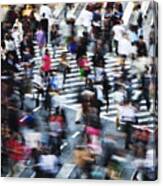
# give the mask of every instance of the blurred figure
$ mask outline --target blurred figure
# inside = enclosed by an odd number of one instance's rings
[[[156,40],[155,42],[156,38],[155,40],[155,29],[153,24],[151,27],[151,30],[149,34],[149,45],[148,54],[153,60],[156,55],[156,49],[155,44]]]
[[[78,43],[78,44],[76,52],[76,57],[77,63],[78,61],[82,56],[86,55],[87,50],[87,46],[86,48],[85,43],[84,44],[82,39],[80,39]]]
[[[46,39],[46,43],[48,43],[48,37],[49,27],[49,23],[48,18],[45,17],[45,13],[43,13],[41,18],[40,25],[40,26],[43,30],[45,34]]]
[[[150,101],[150,91],[151,79],[151,75],[149,69],[149,68],[147,65],[146,68],[143,74],[142,75],[141,79],[142,81],[142,95],[140,95],[139,100],[141,100],[143,96],[144,100],[145,98],[147,108],[149,111],[150,107],[150,104],[151,106]]]
[[[50,92],[51,90],[50,84],[49,84],[46,89],[45,94],[45,99],[44,104],[45,110],[50,111],[51,111],[52,104]]]
[[[143,36],[141,36],[140,35],[139,40],[137,44],[137,51],[138,57],[142,57],[147,56],[147,47],[145,41],[143,40]]]
[[[92,58],[93,63],[94,67],[95,73],[96,82],[101,82],[103,77],[103,74],[102,76],[104,69],[105,62],[104,59],[103,54],[96,46],[95,49],[94,53],[95,53]]]
[[[8,110],[9,113],[7,114],[9,114],[8,119],[8,123],[10,130],[14,132],[18,132],[19,130],[19,121],[18,123],[19,119],[19,114],[17,108],[17,102],[14,98],[13,101],[12,99],[9,107]]]
[[[87,179],[90,179],[91,177],[91,172],[92,166],[95,160],[95,159],[93,155],[88,148],[80,146],[77,146],[74,151],[74,158],[75,164],[87,175],[85,175]]]
[[[62,74],[63,72],[63,85],[65,83],[66,79],[66,74],[70,72],[70,65],[68,63],[68,59],[67,61],[66,56],[67,58],[66,53],[64,53],[61,55],[61,59],[58,69]]]
[[[16,26],[14,26],[12,32],[12,36],[14,40],[16,48],[18,48],[19,47],[21,42],[23,39],[23,37],[19,31],[18,27]]]
[[[13,24],[13,28],[16,27],[18,28],[18,30],[20,37],[21,42],[23,39],[23,35],[24,33],[23,29],[23,25],[19,18],[18,17],[15,21],[14,26]]]
[[[125,30],[121,20],[119,20],[119,21],[115,26],[114,25],[112,29],[114,36],[113,40],[114,38],[115,49],[115,53],[118,55],[120,51],[118,50],[119,48],[119,42],[121,42],[123,33],[125,32]],[[123,47],[125,46],[124,44]]]
[[[122,36],[120,40],[119,41],[118,49],[118,53],[121,57],[125,58],[129,56],[129,54],[130,56],[132,52],[132,48],[131,41],[129,39],[128,34],[124,32],[123,34],[122,32]]]
[[[87,79],[88,76],[91,70],[90,68],[90,64],[87,58],[87,56],[83,56],[79,59],[78,63],[80,68],[80,73],[81,77],[85,77]]]
[[[41,173],[40,178],[55,178],[55,177],[57,174],[60,168],[60,163],[61,165],[59,158],[54,154],[52,153],[54,152],[49,153],[48,151],[46,152],[47,151],[43,152],[44,153],[40,155],[39,160],[39,164],[38,162],[40,173]]]
[[[59,25],[53,25],[52,24],[50,33],[50,37],[52,44],[52,45],[54,48],[58,46],[59,46],[59,45],[61,41],[61,34],[59,32]]]
[[[47,77],[51,69],[51,57],[49,52],[47,48],[45,51],[44,57],[43,55],[42,60],[42,64],[43,62],[41,69],[44,74],[44,75],[47,79]]]
[[[16,50],[16,46],[14,40],[10,34],[8,32],[6,35],[5,33],[4,44],[5,51],[7,54],[8,52],[13,54],[11,55],[15,55],[13,56],[17,57]]]
[[[42,17],[44,13],[45,16],[44,17],[48,19],[52,17],[52,13],[50,7],[46,4],[44,4],[40,6],[40,10],[39,11],[40,17]]]
[[[137,28],[142,26],[142,21],[141,6],[138,4],[134,6],[130,19],[129,23],[130,21],[130,23],[133,27],[135,32],[137,33],[138,30],[139,29]]]
[[[126,136],[125,145],[125,149],[129,149],[129,145],[131,142],[132,126],[132,125],[137,124],[137,120],[136,113],[137,109],[132,105],[132,103],[126,100],[123,105],[119,107],[119,116],[120,126],[122,131],[125,132]]]
[[[77,46],[78,48],[77,44],[78,45],[74,37],[70,37],[70,42],[69,40],[68,49],[70,53],[71,51],[71,54],[76,54],[77,50]]]
[[[90,32],[91,28],[91,26],[93,18],[93,14],[88,4],[85,10],[84,8],[84,10],[80,15],[78,20],[77,25],[79,25],[83,26],[86,31],[89,32]]]
[[[61,155],[61,150],[60,148],[62,143],[62,139],[66,136],[64,136],[65,132],[65,123],[63,113],[59,113],[59,107],[57,108],[56,109],[55,113],[51,112],[51,114],[49,118],[49,124],[50,128],[49,137],[49,144],[52,148],[53,149],[54,149],[56,155]]]
[[[93,13],[92,27],[92,31],[94,35],[94,36],[97,40],[101,35],[101,26],[102,22],[100,21],[102,21],[101,12],[101,8],[96,8]]]
[[[113,36],[112,29],[114,25],[113,10],[110,6],[108,9],[107,8],[104,16],[104,41],[108,47],[109,52],[112,53],[113,49],[112,51],[112,46]]]
[[[30,149],[24,144],[24,141],[22,137],[19,133],[13,133],[10,138],[6,141],[6,145],[5,143],[10,159],[10,165],[12,176],[13,176],[15,172],[16,174],[15,165],[20,166],[21,166],[21,161],[23,160],[27,160],[25,159],[29,158],[30,153]],[[15,164],[18,163],[20,164]]]
[[[17,56],[16,58],[14,54],[13,56],[13,52],[8,52],[6,56],[5,63],[6,70],[8,70],[10,72],[18,72],[17,64],[18,62]]]
[[[13,25],[15,21],[18,16],[16,10],[15,11],[15,7],[13,4],[8,11],[6,15],[5,21],[6,19],[6,21],[11,23],[11,25]]]
[[[102,82],[103,86],[103,92],[104,98],[106,101],[106,112],[110,111],[109,110],[109,95],[111,88],[109,84],[109,80],[106,73],[104,71],[103,76],[103,78]]]
[[[40,27],[39,26],[35,34],[37,43],[41,51],[42,49],[46,44],[47,42],[46,41],[46,37],[44,32],[42,28]],[[41,52],[42,54],[42,51]]]
[[[33,9],[32,5],[25,5],[25,6],[22,12],[23,17],[29,17]]]

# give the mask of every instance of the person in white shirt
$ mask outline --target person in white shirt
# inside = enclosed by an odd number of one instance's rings
[[[139,12],[137,9],[134,9],[131,15],[130,21],[133,26],[138,26],[138,22]]]
[[[123,57],[123,56],[126,57],[127,57],[132,54],[133,50],[131,43],[131,41],[130,41],[127,33],[123,33],[122,37],[119,41],[118,48],[118,54]]]
[[[106,102],[104,98],[103,91],[103,87],[100,85],[95,85],[94,88],[96,89],[97,99],[98,100],[102,102],[103,103],[105,103]]]
[[[22,37],[22,36],[19,31],[17,26],[14,26],[12,32],[12,36],[14,40],[16,47],[17,48],[18,48],[23,38]]]
[[[60,164],[58,157],[56,155],[52,154],[44,154],[40,156],[39,161],[39,165],[40,169],[42,172],[44,177],[55,177],[59,170],[59,162]]]
[[[61,107],[59,108],[63,108],[65,103],[66,103],[66,97],[65,99],[64,95],[60,95],[60,94],[56,92],[51,94],[52,98],[51,97],[52,104],[52,108],[57,109],[55,108]]]
[[[123,26],[122,21],[119,21],[118,24],[115,25],[112,29],[112,30],[114,34],[114,38],[113,36],[115,47],[115,52],[118,56],[118,49],[119,43],[122,38],[122,36],[125,31],[124,24]]]
[[[120,119],[122,122],[127,121],[133,122],[134,123],[135,122],[136,112],[136,108],[134,107],[130,104],[126,104],[124,105],[119,107],[119,115]]]
[[[42,137],[41,133],[33,130],[28,130],[24,132],[24,134],[25,142],[28,147],[32,149],[36,148],[37,149],[41,143],[42,141]]]
[[[68,25],[66,19],[64,22],[63,20],[60,24],[60,28],[63,38],[64,38],[61,42],[62,45],[66,45],[67,46],[66,44],[68,40],[68,39],[71,35],[71,27],[69,23]]]
[[[23,34],[24,34],[23,30],[23,26],[21,22],[20,22],[18,18],[15,20],[14,26],[13,24],[13,27],[17,27],[18,29],[18,31],[20,35],[20,40],[23,40]]]
[[[136,124],[137,121],[136,116],[137,109],[132,105],[132,103],[127,100],[125,100],[124,104],[120,106],[119,107],[118,114],[119,112],[119,119],[121,130],[126,133],[125,148],[128,149],[129,147],[129,145],[131,141],[132,125],[132,124]]]
[[[129,22],[130,26],[131,24],[133,28],[136,33],[137,33],[139,27],[141,27],[142,23],[142,19],[140,19],[141,13],[141,8],[139,4],[135,6],[134,6]]]
[[[124,101],[127,95],[127,94],[123,87],[120,87],[118,90],[113,93],[113,98],[116,104],[120,105],[123,104]]]
[[[77,20],[76,25],[85,27],[88,32],[90,32],[91,28],[91,26],[93,18],[93,13],[92,12],[85,9],[85,10],[82,11],[82,12]]]
[[[50,18],[52,17],[52,12],[48,5],[45,4],[41,6],[40,9],[39,14],[40,12],[40,17],[44,16],[42,15],[45,14],[45,18],[49,19]]]
[[[16,50],[16,47],[13,39],[7,34],[6,35],[4,40],[5,46],[5,51],[7,52],[11,51],[9,52],[14,51]]]

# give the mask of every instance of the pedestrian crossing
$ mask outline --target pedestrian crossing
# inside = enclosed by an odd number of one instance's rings
[[[77,109],[81,106],[79,102],[79,96],[80,92],[84,89],[85,85],[85,81],[80,76],[79,68],[75,59],[75,56],[68,52],[67,48],[65,46],[61,46],[53,48],[51,44],[48,42],[47,47],[50,53],[52,60],[52,69],[57,69],[59,65],[61,59],[61,55],[63,52],[67,54],[67,59],[71,69],[70,73],[66,74],[66,80],[63,86],[63,90],[60,91],[60,95],[64,98],[64,104],[69,105],[75,109]],[[105,59],[105,71],[109,80],[109,84],[112,88],[112,89],[108,96],[109,102],[109,108],[106,112],[106,104],[101,107],[101,117],[108,118],[108,120],[115,122],[118,113],[117,109],[117,105],[114,99],[114,87],[116,83],[115,77],[121,70],[121,65],[117,62],[118,58],[112,54],[106,52]],[[147,109],[146,102],[143,98],[140,103],[140,110],[137,114],[139,123],[144,124],[155,125],[155,119]],[[35,64],[32,70],[34,74],[40,74],[40,68],[42,63],[42,59],[40,49],[34,41],[34,48],[35,56],[33,60]],[[136,77],[131,77],[131,87],[134,93],[132,96],[133,100],[135,99],[136,95],[140,86],[140,80]],[[127,76],[131,76],[133,71],[132,60],[126,60],[124,68],[128,73]],[[95,79],[95,76],[92,59],[93,53],[91,52],[87,52],[87,57],[90,62],[91,66],[91,77]],[[72,11],[74,15],[79,15],[82,10],[84,5],[79,3]],[[33,86],[32,91],[32,95],[26,94],[27,97],[35,97],[36,90]],[[63,18],[63,9],[57,14],[62,16],[57,16],[62,20]],[[19,68],[23,71],[16,74],[20,75],[24,74],[23,68]],[[151,98],[151,103],[153,106],[154,102]],[[44,98],[40,97],[43,102]]]
[[[75,59],[73,55],[70,53],[68,51],[65,47],[59,47],[54,50],[51,44],[48,44],[47,47],[50,52],[50,54],[52,58],[52,69],[57,69],[58,66],[61,59],[61,55],[64,51],[67,55],[67,59],[71,69],[70,73],[66,74],[66,80],[64,85],[63,86],[63,90],[61,91],[61,95],[64,99],[66,104],[76,107],[76,104],[80,103],[79,102],[79,97],[80,91],[84,89],[85,83],[85,82],[80,76],[79,68]],[[112,88],[116,84],[115,80],[114,75],[121,70],[121,67],[117,61],[118,58],[114,56],[111,54],[107,53],[104,57],[105,57],[105,71],[109,80],[109,83]],[[104,105],[101,109],[101,117],[108,117],[108,121],[109,120],[116,122],[117,112],[117,105],[115,104],[114,97],[114,92],[112,89],[112,93],[111,91],[108,96],[109,100],[109,109],[107,113],[106,110],[106,105]],[[155,119],[146,108],[146,102],[147,101],[143,100],[140,103],[140,112],[137,114],[139,119],[139,123],[146,124],[155,125]],[[40,50],[39,48],[36,44],[34,47],[35,54],[35,58],[33,60],[35,61],[35,65],[33,68],[33,74],[39,74],[41,65],[42,63],[42,58],[40,55]],[[131,85],[134,93],[135,92],[136,92],[140,86],[140,81],[137,77],[133,77],[131,80],[132,84]],[[91,75],[94,79],[95,77],[92,59],[93,53],[89,52],[87,52],[88,60],[90,61],[91,67]],[[128,76],[130,76],[132,72],[132,61],[130,60],[126,60],[125,66],[125,70],[129,71],[128,72]],[[22,67],[22,71],[17,74],[22,76],[24,72]],[[36,91],[33,87],[32,92],[34,94],[36,94]],[[154,104],[153,100],[151,98],[151,104]],[[29,95],[29,94],[27,96],[31,97]],[[134,94],[133,96],[133,100],[134,98]]]
[[[68,52],[66,48],[64,48],[58,47],[55,52],[55,55],[53,50],[52,45],[48,44],[48,48],[52,57],[52,68],[54,69],[58,67],[60,59],[62,53],[65,52],[67,53],[67,59],[70,65],[71,71],[71,72],[66,75],[66,79],[65,83],[61,92],[61,96],[64,98],[65,102],[64,104],[70,105],[75,108],[78,109],[80,104],[79,101],[79,95],[81,90],[84,89],[85,83],[85,81],[80,77],[79,68],[73,55]],[[114,86],[116,82],[115,83],[114,76],[115,72],[119,71],[121,67],[120,66],[117,62],[117,57],[115,57],[109,54],[108,53],[105,57],[105,70],[109,79],[109,85]],[[113,91],[109,93],[108,98],[109,96],[109,109],[107,113],[106,110],[106,105],[104,105],[101,109],[101,117],[107,117],[109,121],[110,120],[115,122],[116,121],[117,113],[117,106],[114,100],[114,89]],[[155,124],[155,120],[154,118],[147,109],[146,106],[146,102],[147,101],[143,100],[140,103],[140,111],[141,112],[137,113],[139,123],[143,124],[147,124],[147,123],[151,126]],[[41,56],[39,56],[39,49],[36,45],[35,48],[35,53],[36,59],[35,57],[36,64],[34,68],[33,69],[33,73],[39,73],[39,70],[42,62],[41,60]],[[140,83],[139,79],[134,77],[131,81],[132,83],[132,89],[136,92],[140,85]],[[92,75],[94,78],[93,64],[91,60],[92,58],[93,53],[88,52],[87,54],[88,58],[90,61],[92,71]],[[129,72],[131,69],[131,61],[127,60],[125,66],[125,70],[126,68]],[[154,104],[152,98],[151,100],[151,104]],[[134,94],[133,97],[134,99]]]

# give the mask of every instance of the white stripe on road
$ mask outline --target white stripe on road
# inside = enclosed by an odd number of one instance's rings
[[[80,131],[78,131],[74,133],[74,134],[70,137],[74,139],[75,138],[80,134]]]
[[[40,107],[35,107],[37,108],[33,109],[33,112],[37,112],[40,108],[41,110],[41,106],[38,106]]]
[[[67,146],[68,144],[68,142],[64,142],[63,145],[61,145],[60,149],[63,150],[63,148]]]

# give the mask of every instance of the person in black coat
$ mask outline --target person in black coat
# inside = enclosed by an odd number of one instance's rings
[[[19,121],[18,110],[16,109],[17,107],[16,105],[17,103],[15,99],[13,99],[9,102],[11,102],[10,105],[10,107],[8,109],[8,118],[7,122],[8,120],[8,125],[11,131],[14,132],[18,132],[19,130],[18,119]]]
[[[51,111],[51,100],[50,89],[50,85],[48,85],[48,86],[45,93],[45,103],[44,101],[45,110]]]
[[[109,108],[109,94],[108,96],[111,87],[110,87],[108,78],[106,73],[104,71],[103,75],[103,79],[102,83],[103,87],[103,91],[104,97],[106,101],[106,107],[107,105],[106,109],[106,112],[108,112]]]
[[[143,97],[146,101],[147,108],[149,111],[150,107],[150,104],[151,106],[150,101],[150,88],[149,90],[151,80],[150,79],[149,69],[146,65],[146,70],[145,71],[142,75],[141,80],[142,78],[142,93],[141,97]]]
[[[99,49],[95,48],[94,56],[92,58],[93,63],[94,67],[103,67],[105,62],[104,63],[104,59],[103,55]]]
[[[77,48],[76,57],[77,62],[79,58],[80,60],[81,57],[86,55],[87,50],[87,46],[85,45],[85,41],[84,43],[82,37],[78,44]]]
[[[45,16],[45,13],[43,13],[41,21],[40,20],[40,25],[43,30],[45,33],[46,40],[48,43],[48,30],[49,24],[48,20]]]
[[[145,42],[142,35],[141,37],[140,35],[139,40],[137,44],[137,49],[138,57],[148,56],[147,55],[147,47]]]

